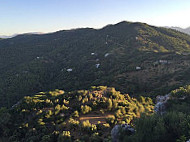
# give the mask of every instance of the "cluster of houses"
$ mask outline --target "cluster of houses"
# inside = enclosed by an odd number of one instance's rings
[[[156,66],[160,64],[161,65],[171,64],[171,61],[167,60],[163,60],[161,59],[159,60],[155,62],[154,61],[154,66]],[[138,66],[137,65],[135,69],[138,71],[138,70],[142,70],[142,67]]]
[[[98,64],[95,64],[96,68],[99,68],[100,67],[100,63],[96,63]],[[110,54],[111,53],[106,53],[104,56],[105,58],[109,56]],[[92,52],[91,55],[93,56],[97,55],[97,54]],[[100,59],[96,59],[96,62],[100,61],[98,60]]]
[[[72,72],[74,70],[71,68],[66,69],[67,72]],[[100,63],[96,63],[98,64],[95,64],[96,68],[99,68],[100,67]],[[105,58],[109,56],[110,54],[111,53],[106,53],[104,56]],[[92,52],[91,55],[93,56],[98,55],[96,53]],[[96,62],[100,61],[98,60],[100,59],[96,59]],[[60,70],[63,71],[63,70],[64,69]]]
[[[159,60],[159,63],[162,64],[168,64],[170,62],[167,60]]]
[[[168,60],[159,60],[155,62],[154,61],[154,66],[161,64],[162,65],[166,64],[170,64],[171,62]]]
[[[72,68],[68,68],[67,70],[66,68],[67,72],[72,72],[74,70]],[[97,56],[97,53],[92,52],[91,54],[90,52],[91,56]],[[96,66],[94,67],[99,68],[100,67],[100,63],[98,63],[94,65]],[[105,53],[104,57],[106,58],[107,57],[111,54],[109,53]],[[107,39],[108,41],[108,37],[109,35],[106,36],[106,40],[105,44],[107,45],[108,44]],[[96,62],[99,62],[99,59],[97,57]],[[63,70],[64,69],[60,70],[63,71]],[[37,59],[39,59],[38,57]]]

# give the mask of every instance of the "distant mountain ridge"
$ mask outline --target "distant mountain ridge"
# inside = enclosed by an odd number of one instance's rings
[[[4,35],[0,35],[1,40],[2,39],[11,38],[17,35],[15,34],[13,35],[8,36]]]
[[[45,34],[41,32],[30,32],[28,33],[18,34],[14,34],[9,36],[5,35],[0,35],[0,38],[4,39],[8,38],[12,38],[19,35],[26,35],[39,34]]]
[[[190,35],[190,27],[184,29],[179,27],[166,27],[169,28],[182,32]]]
[[[97,29],[87,28],[71,30],[65,30],[47,34],[26,34],[7,39],[0,40],[0,106],[10,106],[18,101],[25,95],[33,94],[37,92],[51,90],[61,88],[67,91],[82,89],[88,89],[90,86],[99,85],[111,86],[125,93],[130,93],[131,95],[146,94],[164,94],[177,87],[185,84],[190,83],[189,75],[190,67],[189,57],[190,51],[190,36],[182,33],[175,30],[151,26],[145,23],[136,22],[136,23],[124,21],[114,25],[108,25],[101,29]]]

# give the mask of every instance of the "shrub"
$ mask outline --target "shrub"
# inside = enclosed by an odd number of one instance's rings
[[[107,123],[103,124],[104,127],[109,128],[111,126]]]
[[[79,112],[78,111],[74,111],[72,115],[74,117],[79,117]]]
[[[87,120],[82,122],[82,126],[83,130],[87,131],[88,132],[94,132],[98,129],[97,128],[95,124],[92,124],[88,121],[90,120]]]
[[[72,118],[70,118],[69,121],[68,121],[71,127],[71,128],[75,128],[79,125],[79,121],[75,120]]]
[[[111,110],[112,108],[112,101],[109,97],[108,102],[108,110]]]
[[[71,142],[71,138],[70,131],[63,131],[63,132],[59,134],[58,141],[59,142]]]
[[[92,109],[92,108],[86,105],[84,107],[82,104],[81,109],[82,113],[85,114],[91,111]]]
[[[187,85],[189,86],[181,87],[178,89],[172,91],[171,94],[173,97],[181,98],[182,97],[186,97],[190,96],[190,85]]]
[[[115,116],[114,115],[110,115],[110,117],[109,115],[107,119],[106,117],[106,122],[110,124],[114,124],[115,120]]]
[[[93,133],[91,138],[90,138],[92,142],[102,142],[103,140],[99,135],[98,133]]]
[[[39,119],[38,122],[39,125],[45,125],[45,122],[43,122],[43,119]]]
[[[39,142],[51,142],[51,139],[49,135],[45,135],[41,138],[43,139]]]
[[[82,99],[82,104],[89,102],[88,101],[88,97],[86,95],[86,97]]]

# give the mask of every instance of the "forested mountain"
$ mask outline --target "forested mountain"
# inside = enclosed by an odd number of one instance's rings
[[[4,39],[0,41],[0,106],[11,106],[19,100],[25,95],[30,95],[37,92],[51,90],[58,88],[67,91],[82,89],[86,89],[94,85],[101,85],[112,86],[124,93],[130,93],[131,95],[148,94],[157,94],[166,93],[179,86],[190,83],[189,75],[190,67],[189,57],[190,49],[190,36],[171,29],[161,28],[150,26],[144,23],[138,23],[122,22],[115,25],[109,25],[101,29],[93,29],[89,28],[60,31],[54,33],[39,35],[34,34],[30,35],[26,34],[17,36],[9,39]]]

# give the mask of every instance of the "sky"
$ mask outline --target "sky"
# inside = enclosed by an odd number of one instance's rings
[[[190,0],[0,0],[0,35],[8,35],[25,33],[34,32],[40,32],[44,33],[53,32],[60,30],[89,27],[94,28],[100,28],[108,24],[115,24],[122,21],[141,22],[147,23],[151,25],[160,26],[176,26],[186,28],[190,26]]]

